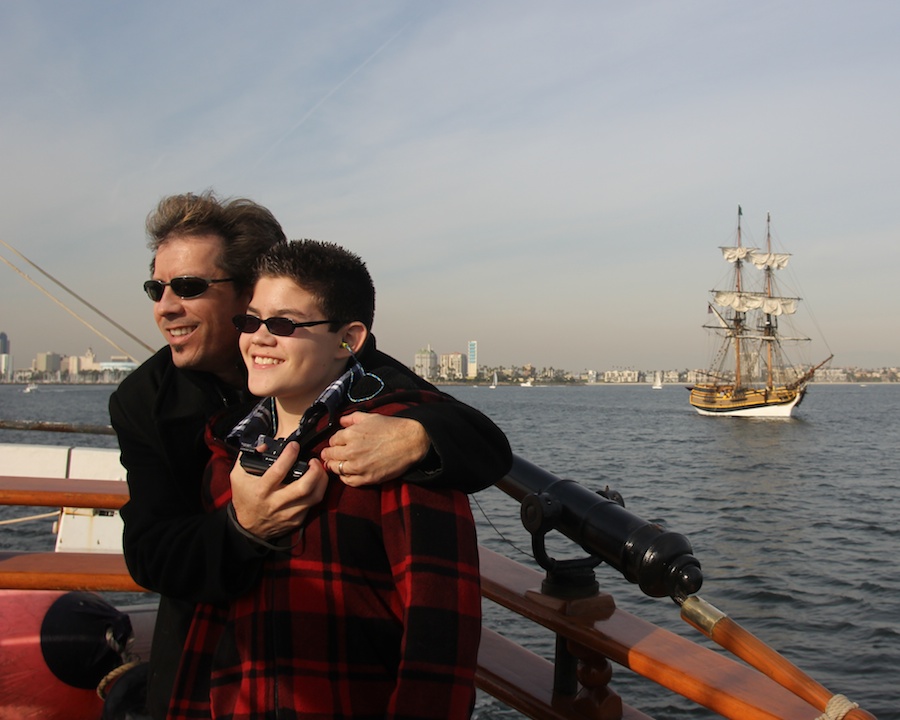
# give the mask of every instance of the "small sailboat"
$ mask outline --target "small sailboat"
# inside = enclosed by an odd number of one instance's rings
[[[652,385],[652,389],[662,389],[663,386],[662,373],[661,371],[655,371],[654,376],[654,381]]]
[[[810,341],[808,338],[779,332],[779,318],[787,319],[796,312],[800,298],[782,296],[777,288],[775,273],[787,266],[790,254],[772,252],[770,216],[767,215],[766,244],[765,250],[743,246],[741,234],[741,210],[739,206],[736,242],[734,246],[721,248],[725,260],[733,265],[732,285],[725,290],[713,290],[709,310],[717,319],[717,324],[704,326],[720,335],[722,340],[704,381],[691,387],[690,404],[702,415],[763,417],[789,417],[804,397],[808,384],[817,370],[831,360],[832,356],[814,366],[796,364],[788,359],[785,350],[787,345]],[[755,285],[749,273],[759,271],[759,283]]]
[[[490,389],[494,389],[496,388],[498,383],[498,378],[497,373],[495,370],[492,377],[492,381],[489,387]]]
[[[36,391],[38,388],[37,384],[32,382],[33,383],[28,383],[23,390],[24,393],[30,393]]]

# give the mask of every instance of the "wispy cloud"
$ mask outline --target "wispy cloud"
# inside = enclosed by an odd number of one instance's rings
[[[466,339],[479,338],[487,363],[531,362],[572,368],[703,364],[704,293],[721,274],[715,247],[729,239],[738,201],[758,234],[769,209],[805,280],[805,289],[834,350],[896,365],[900,347],[882,332],[900,308],[876,289],[890,286],[897,257],[897,148],[900,10],[890,3],[678,3],[513,2],[430,4],[407,2],[332,4],[266,2],[254,4],[200,2],[130,5],[109,2],[0,4],[0,157],[0,236],[76,286],[90,288],[92,302],[121,314],[118,319],[155,340],[146,300],[138,292],[149,259],[143,243],[143,217],[163,194],[213,187],[225,195],[248,195],[272,207],[291,236],[315,236],[345,243],[367,258],[379,287],[378,340],[406,361],[426,341],[441,351],[461,349]],[[93,341],[59,317],[48,334],[15,311],[29,291],[10,278],[0,284],[0,327],[12,337],[20,365],[39,349],[78,352]],[[836,301],[838,285],[854,302]],[[37,298],[34,310],[56,318]]]

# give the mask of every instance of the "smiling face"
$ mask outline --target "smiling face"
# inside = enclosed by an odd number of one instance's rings
[[[249,293],[239,291],[232,282],[211,284],[206,291],[194,298],[180,298],[169,286],[165,287],[162,297],[153,307],[156,323],[171,349],[174,364],[179,368],[210,372],[233,384],[240,382],[238,337],[230,318],[245,311]],[[169,237],[157,250],[154,261],[153,279],[169,282],[173,278],[181,276],[195,276],[207,279],[225,278],[227,274],[217,266],[223,247],[222,239],[215,235]]]
[[[335,333],[327,324],[304,328],[296,328],[290,336],[273,335],[263,323],[255,333],[241,333],[239,342],[242,355],[248,370],[248,385],[251,392],[258,397],[275,396],[279,408],[293,415],[301,415],[317,398],[326,387],[344,372],[349,354],[341,344],[346,341],[355,352],[361,347],[365,337],[365,329],[361,322],[343,324]],[[316,297],[289,278],[264,276],[256,284],[247,313],[265,320],[274,317],[286,318],[296,322],[327,320]]]

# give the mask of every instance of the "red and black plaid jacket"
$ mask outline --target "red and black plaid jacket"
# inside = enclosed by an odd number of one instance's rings
[[[285,552],[272,552],[266,557],[259,585],[226,605],[199,604],[190,630],[169,711],[171,719],[206,718],[244,719],[345,718],[445,719],[470,717],[474,701],[474,682],[481,617],[477,545],[474,524],[466,495],[459,491],[430,489],[425,485],[395,481],[372,487],[352,488],[333,478],[322,503],[310,512],[298,544]],[[230,502],[230,474],[236,451],[214,438],[206,488],[214,509]],[[383,394],[366,403],[344,409],[393,414],[413,404],[440,400],[439,394],[408,390]],[[314,431],[316,455],[327,441],[327,416]]]

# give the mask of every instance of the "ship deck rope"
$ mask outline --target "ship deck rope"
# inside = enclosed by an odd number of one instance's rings
[[[139,655],[132,653],[135,638],[133,634],[128,637],[123,647],[114,637],[112,628],[107,628],[106,636],[106,640],[109,647],[119,654],[122,659],[122,664],[111,671],[101,680],[97,687],[96,691],[101,700],[106,700],[108,690],[114,681],[136,666],[140,665],[142,661]]]
[[[815,720],[842,720],[850,711],[859,707],[858,703],[852,702],[842,694],[835,694],[829,700],[822,715]]]
[[[9,525],[36,520],[45,519],[58,516],[60,512],[56,511],[54,512],[44,513],[30,516],[8,519],[0,521],[0,526]]]

